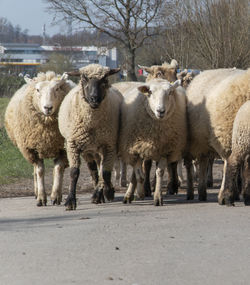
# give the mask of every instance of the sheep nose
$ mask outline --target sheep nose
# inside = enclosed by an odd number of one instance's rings
[[[98,99],[97,97],[90,97],[90,102],[93,103],[97,103]]]
[[[52,111],[53,107],[51,106],[44,106],[45,111],[49,113]]]
[[[165,108],[157,108],[157,111],[161,117],[163,116],[165,112]]]

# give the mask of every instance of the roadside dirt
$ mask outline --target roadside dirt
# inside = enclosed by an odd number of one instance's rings
[[[33,179],[18,179],[15,183],[0,185],[0,198],[30,196],[34,196],[33,187]],[[77,185],[77,194],[84,193],[92,192],[93,188],[91,180],[86,164],[83,161],[80,172],[80,176]],[[220,186],[222,178],[223,165],[221,160],[215,161],[213,169],[214,183],[213,187],[209,191],[217,192]],[[49,196],[51,190],[53,170],[51,169],[46,169],[45,181],[46,185],[46,191]],[[68,194],[69,176],[69,168],[67,168],[64,175],[64,180],[63,193],[64,195]],[[113,174],[113,183],[115,186],[116,192],[125,192],[127,188],[123,187],[119,187],[115,181],[115,178]],[[186,193],[186,181],[185,179],[179,190],[179,193]],[[167,175],[165,172],[164,179],[164,189],[167,182]],[[152,179],[153,177],[155,168],[153,167],[151,174]],[[183,171],[184,179],[186,176],[186,172],[183,166]],[[131,172],[131,168],[129,168],[128,173],[128,177]]]

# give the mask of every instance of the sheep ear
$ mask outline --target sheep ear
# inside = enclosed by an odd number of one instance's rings
[[[109,72],[104,76],[107,77],[119,72],[120,70],[120,68],[116,68],[114,69],[110,69]]]
[[[178,67],[178,62],[174,59],[173,58],[170,64],[171,67],[177,69]]]
[[[80,70],[73,70],[75,71],[67,72],[66,73],[67,75],[72,76],[79,76],[82,74],[78,71]]]
[[[141,86],[139,86],[138,89],[142,94],[143,92],[143,94],[148,96],[148,95],[152,94],[152,93],[149,86],[145,85]]]
[[[60,79],[60,81],[66,81],[68,78],[68,73],[66,72],[64,72]]]
[[[181,86],[181,80],[179,79],[177,80],[172,84],[171,83],[171,88],[172,90],[178,88],[176,87]]]
[[[138,65],[138,67],[142,69],[148,73],[151,74],[152,72],[152,71],[151,67],[144,66]]]
[[[24,77],[25,82],[27,83],[31,83],[33,80],[32,79],[28,77]]]

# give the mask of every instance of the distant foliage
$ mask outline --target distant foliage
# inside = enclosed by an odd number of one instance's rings
[[[21,77],[14,75],[0,74],[0,97],[11,97],[25,82],[23,78],[24,77]]]

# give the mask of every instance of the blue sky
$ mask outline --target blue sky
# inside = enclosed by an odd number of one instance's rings
[[[53,15],[48,13],[46,10],[47,4],[42,0],[0,0],[0,17],[6,18],[11,22],[13,26],[20,25],[22,30],[27,29],[29,30],[28,35],[42,35],[42,28],[45,23],[46,25],[46,32],[49,36],[60,32],[64,33],[65,29],[66,28],[59,25],[53,26],[51,24],[53,20]]]

